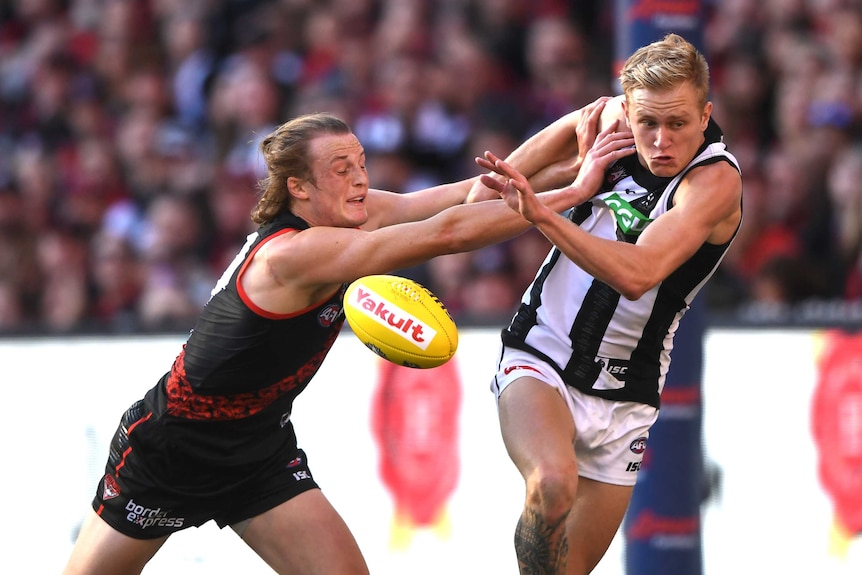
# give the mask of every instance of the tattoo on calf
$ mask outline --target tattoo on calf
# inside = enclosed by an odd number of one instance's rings
[[[521,573],[532,575],[550,575],[565,572],[569,545],[565,528],[565,516],[559,521],[552,525],[547,524],[535,510],[527,508],[522,514],[517,525],[515,536],[515,547]]]

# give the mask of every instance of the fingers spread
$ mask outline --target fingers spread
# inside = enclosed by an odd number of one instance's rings
[[[500,193],[505,185],[497,179],[487,174],[482,174],[484,175],[480,175],[480,180],[483,185]]]

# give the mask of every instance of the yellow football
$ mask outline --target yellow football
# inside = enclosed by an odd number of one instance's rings
[[[443,364],[454,356],[458,345],[458,334],[457,327],[442,302],[429,290],[414,280],[392,275],[371,275],[359,279],[350,284],[344,295],[344,311],[348,324],[361,342],[379,356],[395,364],[416,368],[432,368]]]

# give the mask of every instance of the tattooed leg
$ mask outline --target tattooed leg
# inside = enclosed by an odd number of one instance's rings
[[[565,516],[553,525],[547,524],[539,513],[529,507],[524,509],[516,528],[515,537],[515,548],[521,575],[553,575],[565,573],[569,546],[566,533]]]

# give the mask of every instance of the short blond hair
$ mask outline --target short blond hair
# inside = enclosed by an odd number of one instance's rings
[[[621,87],[628,101],[632,91],[638,89],[666,90],[677,86],[681,83],[691,82],[698,94],[701,107],[707,104],[709,90],[709,68],[705,57],[689,42],[677,34],[670,33],[660,40],[639,48],[627,59],[619,75]]]

